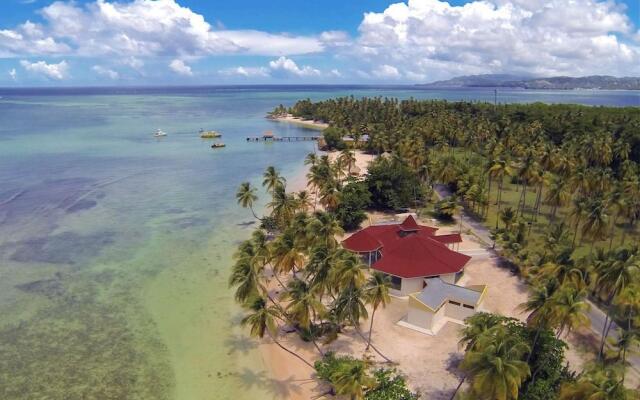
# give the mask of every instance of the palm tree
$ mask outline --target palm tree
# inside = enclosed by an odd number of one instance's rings
[[[520,162],[520,166],[517,173],[518,177],[522,183],[521,191],[521,195],[520,199],[518,203],[518,208],[516,214],[520,212],[521,217],[523,214],[526,207],[526,195],[529,183],[534,179],[537,174],[538,169],[538,165],[535,159],[535,155],[532,151],[528,151],[525,156]]]
[[[503,222],[505,224],[505,228],[508,232],[510,230],[512,225],[515,221],[517,216],[517,213],[510,207],[508,207],[500,211],[499,217]]]
[[[564,206],[568,204],[571,198],[571,194],[568,189],[567,181],[565,177],[561,175],[557,175],[547,174],[545,177],[545,183],[548,187],[545,193],[544,199],[544,203],[552,207],[551,213],[551,217],[555,220],[558,207]]]
[[[502,323],[505,319],[505,317],[495,314],[479,312],[465,319],[465,324],[461,331],[459,343],[460,346],[464,346],[466,352],[473,348],[480,337],[486,334],[489,330]],[[456,397],[460,388],[468,376],[464,375],[450,398],[452,400]]]
[[[549,300],[549,315],[550,325],[557,327],[557,339],[564,333],[568,333],[577,328],[589,326],[591,321],[586,314],[590,307],[589,303],[585,302],[586,294],[586,290],[577,288],[571,284],[565,284],[560,287]]]
[[[517,306],[521,311],[528,312],[527,323],[530,326],[536,327],[536,333],[529,353],[527,357],[527,363],[528,363],[535,349],[540,332],[548,326],[548,310],[553,296],[559,287],[557,279],[550,279],[535,286],[529,294],[527,301]]]
[[[603,238],[607,230],[609,217],[607,213],[607,208],[608,206],[606,200],[601,195],[597,195],[589,199],[586,206],[585,211],[586,216],[582,228],[582,236],[591,238],[592,241],[591,246],[591,250],[592,250],[596,240],[599,240]]]
[[[337,245],[336,236],[341,236],[344,232],[334,215],[335,214],[324,212],[316,212],[310,221],[307,226],[307,234],[311,239],[311,243],[318,245],[323,245],[334,249]]]
[[[623,381],[625,377],[627,353],[637,352],[636,348],[640,343],[640,329],[632,327],[631,329],[623,329],[619,328],[616,337],[609,339],[610,343],[617,349],[617,358],[621,363],[623,374]]]
[[[626,389],[622,380],[617,372],[614,368],[601,368],[595,367],[587,371],[580,376],[577,381],[565,383],[561,386],[559,400],[631,400],[637,398],[633,390]]]
[[[640,314],[640,284],[636,283],[632,283],[620,292],[615,301],[617,307],[620,311],[620,315],[626,318],[627,325],[625,329],[620,332],[618,336],[623,339],[618,341],[618,349],[623,348],[622,357],[623,369],[626,363],[626,354],[630,347],[633,347],[634,343],[637,345],[640,340],[640,330],[632,324],[633,320]],[[623,370],[623,380],[625,375]]]
[[[238,204],[239,204],[244,208],[250,208],[253,215],[256,219],[259,219],[255,213],[253,209],[253,203],[259,198],[256,194],[256,189],[251,186],[250,182],[243,182],[240,186],[236,194],[236,199]]]
[[[513,172],[507,160],[500,158],[493,161],[493,165],[489,169],[489,176],[490,176],[498,180],[498,191],[496,199],[497,209],[497,215],[500,214],[502,198],[503,184],[505,177],[512,176]],[[496,220],[496,230],[498,227],[498,217]]]
[[[471,392],[479,398],[483,398],[495,400],[504,400],[517,399],[520,386],[525,379],[530,375],[530,369],[528,365],[522,358],[530,349],[521,337],[510,334],[504,326],[499,325],[494,327],[479,337],[472,349],[466,352],[465,357],[461,364],[461,369],[467,373],[471,380]]]
[[[355,165],[356,159],[355,155],[348,149],[344,149],[341,153],[339,157],[339,158],[341,165],[347,168],[347,174],[350,175],[352,167]]]
[[[307,190],[303,190],[299,192],[298,192],[296,200],[297,202],[297,208],[302,211],[306,213],[307,212],[313,207],[313,203],[311,197],[311,196]]]
[[[312,342],[322,357],[324,354],[316,342],[313,323],[317,316],[325,313],[326,311],[324,306],[311,290],[305,281],[294,278],[287,284],[287,289],[282,296],[282,300],[289,302],[286,308],[287,314],[301,327],[309,332]]]
[[[286,183],[286,179],[280,175],[278,171],[272,166],[268,166],[263,175],[263,181],[262,185],[266,188],[267,191],[273,193],[278,186],[282,186]]]
[[[293,194],[287,193],[284,185],[277,185],[272,192],[272,201],[267,205],[272,211],[272,215],[281,228],[286,226],[288,222],[292,217],[295,211],[297,203]]]
[[[608,309],[615,297],[631,283],[634,282],[640,271],[640,249],[636,247],[629,249],[624,248],[607,253],[600,253],[595,257],[601,261],[595,264],[595,271],[597,275],[596,286],[596,290],[602,295],[606,296],[605,304]],[[608,334],[610,327],[609,316],[607,312],[605,319],[600,346],[599,357],[603,359],[604,342]]]
[[[268,307],[264,298],[260,297],[255,297],[251,302],[249,306],[251,313],[244,317],[241,322],[242,326],[249,326],[251,336],[260,338],[264,337],[265,333],[272,339],[274,343],[287,352],[300,360],[312,369],[315,367],[299,355],[283,346],[277,339],[277,326],[276,319],[280,319],[280,311],[274,306]]]
[[[287,230],[272,242],[272,253],[274,261],[274,275],[281,273],[290,273],[303,265],[305,258],[292,231]]]
[[[391,281],[389,276],[376,271],[371,276],[367,282],[364,291],[366,301],[372,306],[372,310],[369,333],[366,350],[370,348],[373,327],[374,317],[377,309],[381,304],[383,308],[390,302],[389,289]]]
[[[571,211],[570,216],[573,220],[575,225],[574,228],[574,236],[572,242],[572,247],[575,248],[575,244],[581,220],[586,210],[586,201],[583,197],[578,197],[573,200],[573,207]]]
[[[374,386],[376,382],[376,380],[368,374],[366,362],[361,361],[350,363],[346,363],[334,371],[331,376],[331,380],[337,394],[349,396],[350,400],[361,400],[365,398],[365,390]]]

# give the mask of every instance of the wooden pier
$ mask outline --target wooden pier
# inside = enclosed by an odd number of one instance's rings
[[[246,140],[252,142],[258,142],[262,141],[266,142],[270,141],[277,142],[282,142],[303,141],[318,141],[321,136],[283,136],[285,137],[267,136],[268,137],[263,136],[261,137],[257,136],[255,137],[247,137]]]

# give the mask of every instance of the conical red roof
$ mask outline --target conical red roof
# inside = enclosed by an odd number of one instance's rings
[[[416,231],[420,230],[420,227],[415,220],[412,215],[410,215],[400,224],[400,228],[404,231]]]
[[[460,272],[471,257],[451,250],[441,243],[433,239],[421,236],[409,235],[401,240],[391,251],[383,251],[382,258],[372,266],[373,269],[393,275],[405,278],[410,278],[432,276]]]

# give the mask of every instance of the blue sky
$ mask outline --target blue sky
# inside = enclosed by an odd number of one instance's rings
[[[511,73],[542,76],[599,74],[640,75],[639,1],[557,0],[503,0],[467,1],[411,0],[406,2],[374,0],[273,1],[117,0],[78,0],[74,1],[28,0],[3,0],[0,4],[0,86],[177,84],[298,83],[407,83],[426,82],[464,74],[491,73]]]

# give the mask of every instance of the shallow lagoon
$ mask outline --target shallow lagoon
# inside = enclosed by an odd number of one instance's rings
[[[247,399],[271,397],[270,384],[254,343],[238,327],[240,312],[233,303],[226,281],[233,247],[253,229],[251,214],[235,206],[234,191],[243,179],[259,185],[264,167],[274,164],[291,178],[301,166],[304,156],[314,148],[311,142],[265,144],[245,142],[244,138],[272,128],[278,135],[312,135],[317,133],[265,120],[264,113],[279,103],[292,104],[296,99],[308,97],[316,99],[348,94],[432,98],[493,100],[491,90],[420,91],[404,88],[297,88],[252,88],[196,89],[112,90],[9,91],[0,92],[0,288],[0,399],[48,398],[53,399]],[[502,101],[582,102],[589,104],[637,105],[637,94],[625,92],[512,92],[500,94]],[[222,131],[227,148],[214,150],[196,134],[200,127]],[[170,135],[158,141],[150,134],[160,127]]]

